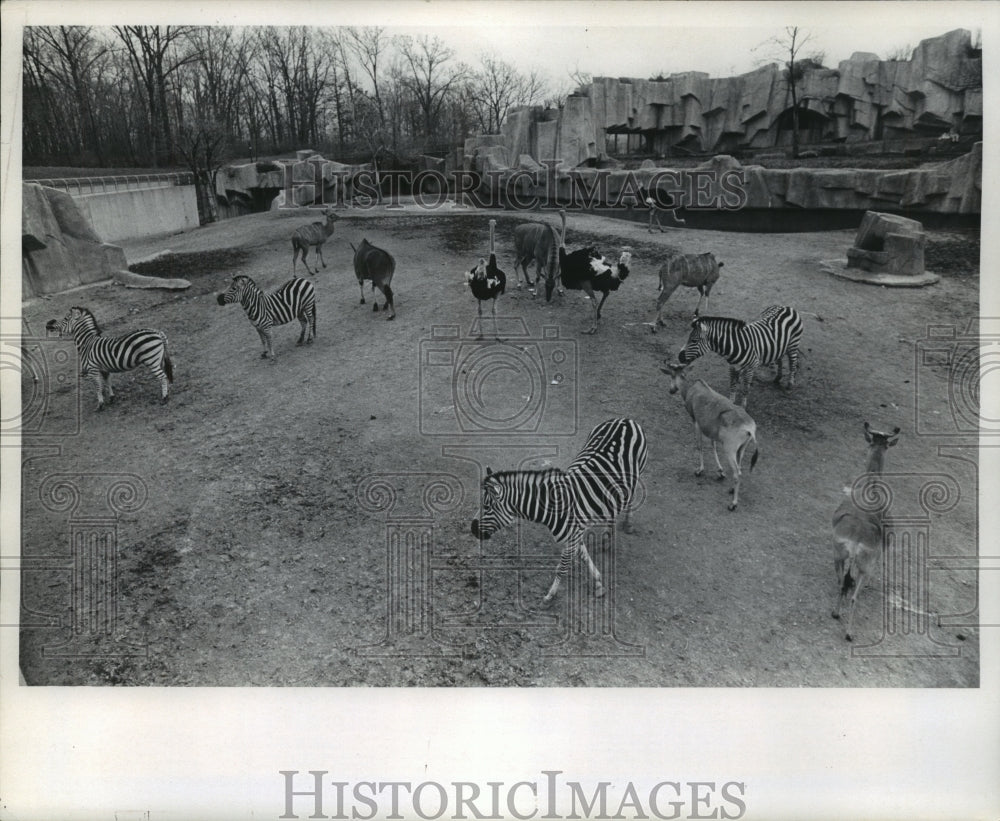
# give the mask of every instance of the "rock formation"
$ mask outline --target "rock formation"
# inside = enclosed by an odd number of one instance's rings
[[[746,148],[763,148],[790,143],[790,98],[780,65],[770,64],[748,73],[728,78],[710,78],[706,73],[688,72],[650,80],[598,77],[578,93],[570,96],[560,109],[522,108],[511,113],[501,130],[508,161],[526,153],[537,160],[554,159],[572,167],[609,153],[628,153],[628,147],[661,156],[704,152],[729,153]],[[850,142],[937,135],[948,132],[981,137],[983,100],[981,52],[973,47],[970,31],[959,29],[921,42],[909,60],[879,60],[874,54],[857,53],[834,69],[807,68],[799,87],[800,128],[811,141],[832,140]],[[498,147],[494,137],[487,137],[476,148]]]
[[[128,272],[125,254],[121,247],[103,242],[71,196],[65,192],[32,183],[23,183],[22,188],[22,299],[64,291],[74,287],[109,280],[131,287],[152,288],[186,288],[191,284],[185,280],[145,277]]]
[[[695,71],[654,80],[597,78],[581,92],[570,96],[560,109],[522,108],[510,113],[500,134],[467,139],[462,166],[481,173],[498,172],[500,181],[530,163],[554,162],[558,169],[550,178],[562,197],[572,186],[571,174],[596,177],[607,154],[646,153],[662,157],[709,152],[724,154],[790,143],[790,103],[780,65],[772,64],[736,77],[714,78]],[[808,68],[800,85],[800,128],[805,141],[847,143],[962,136],[966,144],[982,135],[982,59],[967,30],[959,30],[921,42],[908,61],[884,61],[871,54],[857,53],[834,69]],[[981,205],[981,147],[979,143],[970,154],[945,164],[906,171],[796,169],[792,171],[746,166],[748,208],[910,208],[948,213],[977,213]],[[643,169],[647,181],[656,169]]]

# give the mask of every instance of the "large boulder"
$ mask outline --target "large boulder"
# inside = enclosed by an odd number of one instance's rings
[[[116,272],[128,268],[124,252],[120,247],[102,242],[71,196],[61,191],[32,183],[23,183],[22,188],[22,298],[59,292],[78,286],[111,279]]]

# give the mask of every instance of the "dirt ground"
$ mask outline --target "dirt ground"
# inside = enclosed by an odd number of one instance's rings
[[[103,284],[23,305],[31,337],[74,304],[90,306],[108,334],[146,326],[167,332],[176,372],[169,403],[161,406],[153,378],[139,372],[116,377],[117,402],[99,414],[89,384],[81,393],[65,341],[30,342],[48,358],[43,382],[22,378],[25,412],[23,492],[21,667],[29,685],[464,686],[799,686],[974,687],[978,685],[976,453],[957,404],[978,398],[978,383],[950,392],[947,360],[923,356],[929,325],[957,329],[953,350],[978,310],[978,269],[964,260],[927,289],[885,289],[842,280],[822,271],[819,261],[843,258],[854,232],[756,234],[679,230],[649,236],[641,224],[571,213],[568,245],[596,244],[610,258],[625,244],[634,249],[632,275],[606,303],[599,333],[586,336],[590,308],[578,292],[545,302],[513,287],[512,230],[526,215],[496,212],[499,260],[511,283],[498,308],[503,343],[474,340],[475,303],[462,277],[486,251],[489,214],[411,209],[343,212],[317,276],[318,336],[314,345],[297,348],[298,323],[275,329],[275,360],[261,360],[257,335],[239,306],[219,307],[215,297],[238,272],[271,289],[290,277],[291,230],[310,219],[293,210],[247,216],[181,235],[126,244],[130,264],[167,248],[176,254],[163,274],[190,279],[188,291],[136,290]],[[693,475],[697,460],[689,418],[658,367],[683,344],[698,294],[681,288],[667,305],[667,327],[652,335],[658,266],[669,250],[712,251],[726,266],[711,299],[711,313],[752,319],[768,304],[791,304],[804,314],[803,359],[793,391],[757,381],[747,405],[758,426],[760,459],[744,480],[738,511],[728,512],[725,485]],[[606,571],[608,596],[595,600],[580,569],[548,610],[539,606],[558,562],[558,548],[539,525],[512,526],[481,545],[471,535],[482,467],[566,466],[597,423],[621,414],[636,418],[645,430],[650,450],[633,534],[615,533],[612,548],[593,552]],[[853,645],[830,615],[836,589],[830,532],[832,511],[865,464],[864,420],[881,429],[902,428],[899,444],[888,452],[893,520],[905,561],[877,577],[859,599]],[[396,256],[396,321],[359,303],[350,245],[365,237]],[[729,377],[723,359],[706,355],[693,372],[724,392]],[[71,553],[81,543],[117,560],[105,575]],[[931,232],[932,247],[966,240]]]

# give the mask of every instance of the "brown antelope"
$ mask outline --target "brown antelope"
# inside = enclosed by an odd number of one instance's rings
[[[394,295],[391,285],[396,262],[390,253],[369,243],[367,239],[363,239],[357,249],[351,242],[351,248],[355,251],[354,268],[361,291],[360,304],[365,304],[364,291],[364,280],[370,280],[373,293],[376,287],[383,292],[386,302],[382,310],[390,310],[387,320],[395,320]],[[373,297],[373,312],[380,310],[377,299]]]
[[[310,270],[307,260],[308,251],[310,246],[316,246],[316,253],[323,267],[326,267],[322,252],[322,247],[325,242],[334,231],[334,223],[340,219],[328,205],[324,210],[325,221],[317,221],[308,225],[302,226],[295,230],[291,238],[293,250],[293,276],[295,272],[296,262],[300,252],[303,263],[309,273],[319,273],[319,268],[314,272]]]
[[[837,602],[831,616],[839,620],[845,599],[850,598],[845,637],[847,641],[852,641],[852,629],[856,600],[869,577],[872,563],[881,559],[884,509],[866,510],[858,506],[850,494],[839,506],[833,516],[834,556],[839,588]],[[864,433],[868,448],[865,480],[860,491],[861,498],[867,498],[866,491],[883,471],[886,450],[897,443],[900,428],[896,426],[891,434],[871,430],[867,420],[864,424]]]
[[[515,227],[514,232],[515,257],[514,268],[514,276],[517,289],[521,288],[518,266],[522,269],[525,281],[533,295],[535,295],[538,282],[541,278],[543,267],[547,272],[547,279],[554,281],[556,274],[558,240],[555,227],[544,223],[525,223]],[[526,265],[534,260],[536,278],[534,283],[530,280]]]
[[[745,409],[713,390],[705,381],[701,379],[688,383],[685,372],[688,365],[668,364],[660,370],[671,377],[669,392],[673,394],[680,392],[686,408],[694,423],[700,463],[695,473],[697,477],[704,473],[703,436],[711,440],[717,465],[719,481],[725,477],[725,472],[719,460],[718,448],[721,444],[733,484],[730,493],[733,497],[728,506],[729,511],[736,510],[741,479],[741,464],[748,445],[753,442],[754,452],[749,466],[752,472],[760,452],[755,437],[756,425]]]
[[[703,300],[707,311],[709,304],[709,295],[720,274],[720,269],[724,263],[717,262],[713,254],[709,252],[700,254],[678,254],[667,260],[659,269],[659,296],[657,302],[657,314],[651,329],[655,332],[658,326],[663,326],[662,312],[665,304],[673,292],[680,286],[696,288],[700,295],[699,301],[694,313],[696,317],[700,315]]]

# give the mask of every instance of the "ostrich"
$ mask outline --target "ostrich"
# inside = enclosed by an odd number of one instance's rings
[[[628,276],[631,253],[629,248],[624,248],[617,263],[610,265],[595,247],[586,247],[567,253],[565,245],[566,225],[566,217],[565,210],[560,210],[561,223],[562,221],[559,254],[560,279],[566,290],[583,290],[591,300],[592,314],[592,325],[585,333],[592,334],[596,332],[601,313],[601,309],[609,293],[618,290],[622,281]],[[553,278],[546,283],[546,299],[550,301],[555,282]],[[597,304],[595,292],[602,292],[602,299]]]
[[[506,285],[506,274],[496,265],[495,244],[495,232],[496,220],[489,220],[490,237],[490,250],[489,261],[480,258],[477,265],[465,276],[470,288],[477,301],[479,324],[479,333],[476,339],[482,339],[482,304],[484,300],[492,300],[492,313],[496,337],[500,341],[496,317],[496,301],[499,296],[504,293]]]

